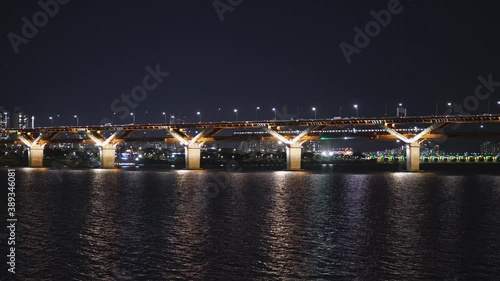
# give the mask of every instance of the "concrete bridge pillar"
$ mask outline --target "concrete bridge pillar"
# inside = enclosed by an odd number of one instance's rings
[[[43,157],[44,147],[41,145],[35,144],[28,148],[29,167],[43,167]]]
[[[419,142],[412,142],[414,143],[410,143],[406,144],[406,170],[409,171],[419,171],[420,157],[420,146]]]
[[[288,170],[301,170],[301,150],[302,150],[300,142],[293,142],[295,143],[288,144],[286,148],[287,169]]]
[[[100,148],[100,153],[101,167],[104,168],[115,168],[115,157],[116,149],[114,145],[110,144],[106,144]]]
[[[201,148],[202,144],[203,143],[199,143],[193,142],[194,143],[189,143],[185,148],[185,160],[186,166],[185,168],[189,170],[193,170],[200,169]]]

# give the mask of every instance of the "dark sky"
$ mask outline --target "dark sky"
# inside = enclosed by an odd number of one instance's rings
[[[148,111],[148,122],[162,122],[162,111],[188,116],[188,120],[197,120],[196,112],[201,110],[203,121],[215,120],[218,107],[224,120],[233,120],[233,108],[239,109],[239,119],[255,119],[255,107],[260,106],[259,118],[272,118],[272,106],[281,109],[286,105],[289,112],[295,113],[299,107],[301,117],[313,117],[311,107],[318,107],[318,117],[336,117],[342,105],[342,115],[354,115],[353,103],[359,104],[359,116],[383,116],[387,102],[390,114],[395,114],[396,103],[402,102],[407,106],[409,115],[434,114],[437,99],[442,114],[449,100],[461,104],[466,96],[473,95],[478,82],[477,77],[492,74],[495,81],[500,81],[500,50],[498,9],[495,1],[401,1],[403,12],[392,16],[390,23],[358,54],[353,55],[348,64],[338,45],[343,41],[352,45],[356,26],[363,28],[373,18],[369,11],[387,9],[388,1],[329,1],[270,1],[244,0],[230,12],[225,12],[222,23],[211,1],[71,1],[59,9],[27,44],[20,44],[17,55],[7,37],[9,31],[22,36],[23,16],[32,21],[33,15],[42,9],[35,1],[5,0],[0,3],[1,55],[0,59],[1,103],[11,111],[15,105],[36,116],[39,125],[49,125],[48,116],[61,115],[61,123],[74,124],[73,114],[79,114],[81,124],[98,123],[101,119],[112,115],[111,105],[122,93],[129,94],[135,86],[141,85],[148,65],[154,68],[159,63],[161,71],[171,73],[157,88],[147,93],[147,97],[134,109],[138,123],[146,121],[144,112]],[[500,89],[492,95],[492,109],[497,111]],[[476,113],[485,113],[487,104],[484,100]],[[130,118],[120,122],[130,122]]]

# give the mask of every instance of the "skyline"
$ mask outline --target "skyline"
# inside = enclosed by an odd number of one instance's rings
[[[349,119],[390,119],[396,117],[420,118],[425,117],[441,116],[446,117],[461,116],[465,117],[470,116],[496,116],[500,115],[500,110],[492,109],[489,113],[475,114],[468,112],[449,112],[450,106],[446,107],[445,114],[434,114],[418,116],[416,115],[402,115],[401,111],[406,114],[406,109],[402,103],[399,103],[399,107],[392,109],[388,109],[387,113],[383,115],[371,116],[359,116],[358,112],[359,108],[358,103],[352,106],[354,113],[342,114],[327,116],[318,116],[318,108],[312,107],[309,112],[300,112],[298,107],[296,113],[288,110],[285,105],[281,111],[276,107],[272,107],[270,113],[261,112],[261,107],[256,107],[254,114],[254,118],[243,119],[239,118],[240,109],[226,109],[218,108],[216,111],[217,118],[213,119],[204,119],[204,112],[198,111],[194,114],[184,114],[164,111],[159,114],[156,112],[131,112],[125,115],[127,118],[119,118],[114,115],[110,119],[106,118],[102,119],[100,123],[92,123],[80,122],[80,118],[89,119],[79,114],[74,114],[66,116],[58,114],[53,114],[49,116],[36,116],[24,111],[22,107],[15,107],[14,111],[0,105],[0,114],[7,114],[7,128],[16,129],[25,127],[18,127],[22,124],[12,120],[14,114],[18,114],[27,120],[22,123],[26,128],[33,128],[31,121],[36,120],[34,128],[66,126],[95,126],[111,124],[116,125],[167,124],[179,124],[183,123],[187,124],[229,122],[235,122],[270,121],[275,120],[279,121],[296,120],[326,120]],[[500,107],[500,100],[494,104]]]

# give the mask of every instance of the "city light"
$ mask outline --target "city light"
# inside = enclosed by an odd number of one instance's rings
[[[76,123],[77,121],[76,125],[79,126],[79,119],[78,115],[74,115],[74,118],[76,118]]]
[[[236,117],[236,121],[238,121],[238,110],[236,109],[234,109],[234,112]]]
[[[356,113],[356,117],[358,117],[358,105],[356,104],[354,104],[354,106]]]
[[[315,106],[314,108],[313,106],[312,110],[314,113],[314,119],[317,119],[316,110]]]

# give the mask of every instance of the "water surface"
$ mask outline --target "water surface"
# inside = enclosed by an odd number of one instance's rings
[[[433,173],[360,173],[261,171],[254,172],[131,170],[66,170],[17,168],[18,255],[17,276],[20,280],[297,280],[329,280],[336,279],[377,280],[446,279],[450,280],[483,279],[498,280],[500,275],[500,175],[456,175]]]

